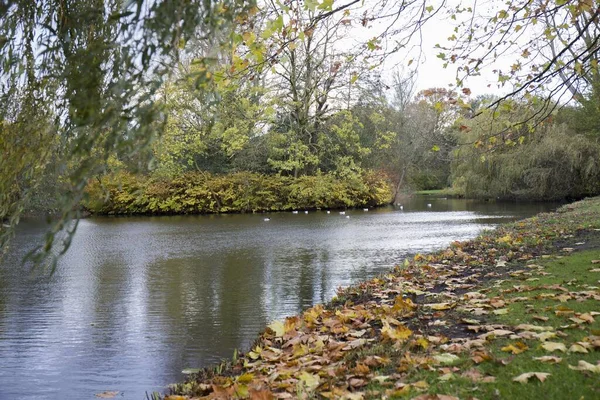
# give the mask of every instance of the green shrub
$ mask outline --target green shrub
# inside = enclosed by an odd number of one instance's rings
[[[107,175],[89,182],[87,189],[87,198],[82,205],[91,212],[98,214],[188,214],[275,211],[302,209],[360,207],[388,204],[392,199],[392,189],[385,176],[373,171],[367,171],[358,177],[342,179],[332,174],[319,174],[311,176],[303,176],[297,179],[276,175],[265,175],[249,172],[240,172],[227,175],[212,175],[207,173],[195,172],[186,173],[171,180],[147,176],[138,176],[123,172]]]

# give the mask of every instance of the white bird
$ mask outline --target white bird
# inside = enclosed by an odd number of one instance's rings
[[[401,204],[400,209],[403,210],[403,206]]]
[[[364,208],[363,210],[364,212],[368,212],[370,210],[368,208]]]
[[[269,219],[271,218],[264,218],[264,222],[265,220],[266,222],[271,220]]]
[[[292,211],[293,214],[298,214],[298,211]]]
[[[346,216],[347,219],[351,218],[349,217],[351,216]]]
[[[310,212],[306,211],[303,213],[307,214]]]
[[[340,211],[339,214],[341,215],[345,215],[345,211]]]
[[[328,213],[326,214],[330,214],[330,211],[329,210],[325,211]]]
[[[428,208],[431,208],[432,206],[429,202],[427,205]]]

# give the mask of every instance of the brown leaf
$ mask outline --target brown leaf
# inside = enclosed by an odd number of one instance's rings
[[[366,385],[367,383],[367,381],[363,379],[357,378],[351,378],[348,382],[350,386],[355,387],[361,387]]]
[[[273,393],[270,390],[266,389],[258,390],[254,389],[250,389],[249,394],[249,396],[250,400],[272,400],[275,398]]]
[[[473,368],[465,372],[460,376],[462,376],[469,379],[474,382],[481,382],[488,383],[493,382],[495,381],[495,377],[491,376],[484,376],[481,372],[476,369]]]
[[[102,398],[113,398],[119,394],[121,392],[117,391],[106,391],[101,393],[95,394],[95,397]],[[181,396],[177,396],[173,397],[173,396],[169,396],[164,399],[166,400],[173,400],[186,399]]]
[[[477,351],[475,352],[474,352],[471,359],[477,364],[481,363],[482,362],[487,361],[492,359],[492,356],[488,353],[484,351]]]
[[[543,356],[541,357],[534,357],[533,359],[541,362],[554,364],[559,363],[562,361],[562,358],[554,356]]]

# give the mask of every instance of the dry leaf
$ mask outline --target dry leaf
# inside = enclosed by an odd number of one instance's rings
[[[543,356],[541,357],[537,357],[533,358],[534,360],[541,361],[541,362],[554,364],[559,363],[562,361],[562,358],[554,356]]]
[[[571,353],[588,353],[588,350],[583,346],[579,344],[575,344],[571,345],[568,351]]]
[[[514,344],[510,344],[500,349],[503,351],[508,352],[509,352],[515,355],[520,354],[527,350],[528,348],[529,347],[522,342],[517,342]]]
[[[452,364],[461,359],[457,356],[453,354],[447,353],[442,354],[434,355],[433,358],[437,361],[442,364]]]
[[[268,327],[274,333],[276,337],[282,337],[285,333],[285,327],[284,322],[279,320],[280,321],[275,321],[271,323]]]
[[[557,351],[566,352],[567,350],[565,344],[557,342],[546,342],[541,345],[541,347],[545,350],[550,352]]]
[[[113,398],[119,394],[121,392],[117,391],[106,391],[101,393],[95,394],[95,397],[102,398]],[[181,396],[169,396],[164,400],[172,400],[180,400],[177,398],[185,399]]]
[[[299,380],[307,390],[312,391],[316,389],[319,386],[320,382],[320,377],[317,375],[309,373],[305,371],[298,376]]]
[[[578,366],[573,366],[569,365],[569,368],[574,370],[587,371],[598,374],[600,374],[600,365],[594,365],[590,363],[583,360],[578,361]]]
[[[530,372],[528,373],[524,373],[520,375],[517,377],[513,378],[513,381],[519,382],[524,384],[528,382],[529,379],[535,376],[540,382],[544,382],[550,374],[551,373],[534,372]]]

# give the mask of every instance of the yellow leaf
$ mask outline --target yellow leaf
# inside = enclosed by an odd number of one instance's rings
[[[524,343],[520,342],[516,342],[515,345],[511,344],[502,348],[501,349],[501,350],[506,352],[510,352],[515,355],[520,354],[527,350],[529,348]]]
[[[442,364],[452,364],[461,359],[457,356],[453,354],[448,353],[444,353],[442,354],[434,355],[433,358],[437,361]]]
[[[429,342],[424,338],[422,337],[416,340],[416,344],[424,349],[427,349],[429,345]]]
[[[541,347],[545,350],[550,352],[557,351],[566,352],[566,347],[563,343],[555,342],[546,342],[541,345]]]
[[[275,321],[269,325],[268,324],[268,328],[272,330],[274,333],[276,337],[280,337],[284,335],[285,333],[285,326],[283,321]]]
[[[403,341],[407,339],[412,334],[411,330],[402,325],[395,327],[391,327],[387,320],[382,320],[383,326],[381,332],[384,337],[389,339],[393,341]]]
[[[574,344],[572,345],[571,345],[568,351],[571,353],[576,353],[574,352],[581,353],[588,353],[588,350],[583,346],[579,344]]]
[[[254,375],[251,373],[244,373],[237,378],[237,381],[241,383],[247,383],[251,382],[254,378]]]
[[[317,375],[309,373],[305,371],[299,375],[299,379],[300,381],[307,390],[312,391],[316,389],[319,386],[320,382],[320,377]]]

